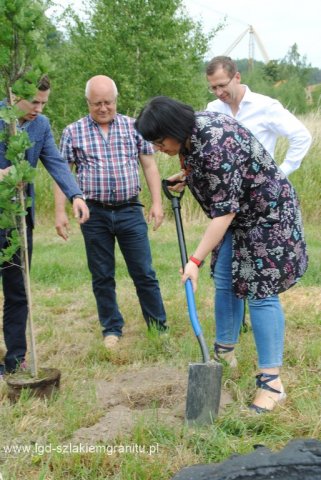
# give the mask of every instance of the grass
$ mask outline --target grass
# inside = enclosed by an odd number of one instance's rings
[[[32,270],[32,289],[39,364],[43,366],[59,368],[62,373],[61,390],[55,398],[45,401],[31,398],[25,393],[16,404],[9,404],[5,385],[0,386],[0,472],[5,480],[100,480],[104,479],[127,480],[168,480],[182,467],[196,463],[221,462],[235,452],[242,454],[252,451],[255,444],[263,444],[276,451],[292,439],[300,437],[321,439],[320,375],[321,371],[321,271],[320,208],[321,204],[320,117],[320,113],[302,118],[313,135],[314,142],[300,169],[290,177],[301,199],[310,259],[309,269],[300,283],[281,296],[287,323],[284,367],[282,376],[288,395],[287,404],[270,415],[251,417],[240,413],[240,407],[247,405],[253,397],[256,354],[251,332],[242,334],[237,349],[239,364],[238,373],[225,368],[223,379],[224,387],[234,399],[212,425],[198,429],[187,428],[182,422],[170,427],[159,419],[157,402],[153,404],[155,414],[151,417],[141,417],[131,434],[121,434],[108,447],[136,445],[145,446],[145,452],[84,452],[61,453],[62,447],[69,445],[75,430],[96,424],[106,412],[98,400],[95,382],[114,378],[123,373],[154,365],[161,369],[168,365],[185,370],[189,362],[200,360],[199,348],[189,324],[184,290],[179,277],[180,258],[170,203],[165,198],[166,220],[157,232],[150,231],[154,265],[157,272],[171,329],[169,338],[163,339],[153,332],[147,333],[134,289],[121,256],[117,249],[117,289],[118,301],[126,322],[123,348],[115,355],[110,355],[103,347],[82,238],[77,225],[73,224],[70,240],[66,243],[56,236],[54,227],[49,223],[53,213],[51,181],[42,168],[38,169],[36,184],[38,215]],[[213,288],[206,264],[201,273],[196,299],[198,313],[208,345],[213,343]],[[192,252],[206,226],[206,219],[187,191],[181,204],[188,252]],[[162,179],[178,171],[178,161],[161,155],[157,159]],[[281,162],[287,143],[280,141],[277,147],[277,161]],[[148,209],[149,197],[144,186],[141,197]],[[148,449],[157,445],[157,453],[149,456]],[[21,451],[5,451],[13,445]]]
[[[59,368],[62,372],[62,384],[60,392],[54,399],[43,401],[24,396],[14,405],[9,403],[4,385],[0,391],[0,446],[19,445],[27,449],[18,453],[0,451],[0,471],[5,479],[52,480],[72,479],[163,480],[171,478],[181,467],[195,463],[219,462],[236,452],[243,454],[252,451],[254,444],[263,444],[274,450],[279,449],[291,439],[301,437],[321,438],[320,395],[321,352],[320,337],[321,278],[319,266],[321,261],[321,243],[316,225],[309,225],[306,229],[311,259],[307,274],[300,284],[282,295],[287,321],[287,335],[283,378],[289,398],[285,406],[272,414],[254,418],[240,414],[240,406],[247,404],[253,396],[256,355],[251,332],[241,335],[237,353],[240,365],[239,373],[224,369],[224,386],[234,399],[213,424],[205,428],[189,429],[182,422],[172,428],[158,420],[156,404],[154,417],[141,418],[131,434],[120,435],[112,445],[141,445],[146,449],[158,445],[158,452],[154,454],[113,452],[109,454],[100,451],[62,453],[59,449],[70,443],[73,434],[78,428],[94,425],[106,413],[96,398],[95,381],[114,378],[119,373],[150,365],[170,365],[184,369],[190,361],[198,361],[200,356],[198,345],[193,336],[186,309],[185,295],[178,273],[180,259],[174,223],[167,219],[157,232],[150,231],[154,263],[159,279],[171,329],[169,338],[164,340],[153,332],[147,333],[132,283],[128,276],[123,259],[117,249],[117,286],[118,300],[126,321],[124,348],[113,357],[103,348],[85,255],[83,241],[77,225],[73,225],[71,239],[65,243],[55,235],[54,228],[45,224],[37,226],[32,271],[32,285],[38,356],[41,365]],[[196,297],[198,312],[208,344],[213,342],[213,290],[207,266],[202,270],[199,288]],[[184,222],[188,251],[192,251],[205,227],[205,222]]]
[[[306,115],[299,119],[306,125],[312,136],[313,140],[310,148],[306,156],[303,160],[299,169],[290,175],[290,180],[297,190],[300,200],[304,218],[306,222],[318,223],[320,217],[321,197],[320,181],[321,177],[321,165],[318,159],[321,146],[320,115],[320,111]],[[288,144],[286,140],[280,139],[277,144],[276,153],[276,159],[278,164],[280,164],[285,155]]]

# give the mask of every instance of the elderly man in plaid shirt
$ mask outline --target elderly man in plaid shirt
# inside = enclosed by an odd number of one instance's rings
[[[87,83],[85,93],[89,111],[89,115],[67,126],[63,132],[60,144],[61,155],[71,164],[75,166],[79,185],[85,196],[90,212],[90,219],[81,228],[84,237],[88,264],[92,277],[92,284],[106,348],[111,349],[116,347],[121,336],[124,320],[118,307],[115,288],[115,256],[114,252],[116,239],[126,262],[129,273],[134,282],[144,318],[148,327],[153,325],[160,331],[166,331],[166,316],[157,278],[153,269],[146,222],[144,218],[142,205],[139,201],[138,195],[140,190],[139,169],[141,164],[152,199],[152,204],[147,221],[154,220],[154,230],[162,224],[163,216],[160,176],[154,159],[152,146],[143,139],[134,128],[134,119],[127,117],[116,112],[117,94],[117,87],[112,79],[101,74],[90,79]],[[65,197],[57,186],[55,191],[56,207],[56,232],[64,239],[68,238],[68,219],[65,212]]]

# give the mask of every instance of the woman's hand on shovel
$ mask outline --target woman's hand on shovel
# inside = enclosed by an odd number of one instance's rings
[[[184,189],[186,185],[185,179],[186,179],[185,173],[181,170],[180,172],[175,174],[170,177],[166,178],[170,183],[168,186],[168,190],[178,193],[182,192]]]
[[[189,279],[191,280],[193,288],[193,291],[196,292],[197,288],[197,284],[198,280],[199,270],[198,266],[194,263],[190,261],[189,260],[185,266],[184,271],[184,273],[181,268],[180,272],[182,276],[182,282],[184,283]]]

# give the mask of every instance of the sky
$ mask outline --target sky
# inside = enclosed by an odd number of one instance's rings
[[[226,15],[226,26],[214,39],[207,57],[210,58],[217,55],[223,55],[251,25],[258,35],[270,60],[279,60],[285,57],[289,49],[295,42],[298,46],[298,51],[301,56],[306,56],[307,63],[314,67],[321,68],[321,55],[320,40],[321,34],[320,21],[315,0],[292,0],[288,2],[280,0],[223,0],[219,2],[212,0],[183,0],[191,17],[202,21],[205,31],[223,21]],[[233,59],[240,58],[248,58],[250,39],[255,38],[247,32],[238,45],[229,53]],[[254,60],[265,61],[258,46],[254,41]]]
[[[201,21],[206,32],[220,23],[226,18],[224,30],[218,33],[211,43],[211,47],[206,57],[211,58],[217,55],[223,55],[244,32],[245,34],[241,41],[229,54],[233,59],[249,57],[249,47],[251,39],[254,46],[254,60],[265,61],[261,51],[253,36],[249,34],[248,30],[251,25],[259,37],[269,59],[278,60],[284,58],[294,43],[298,44],[298,51],[301,57],[306,56],[307,63],[314,67],[321,68],[321,56],[320,39],[321,35],[320,18],[317,12],[316,0],[292,0],[288,2],[280,0],[222,0],[218,3],[214,0],[183,0],[187,12],[193,19]],[[79,11],[83,0],[54,0],[64,7],[69,4]]]

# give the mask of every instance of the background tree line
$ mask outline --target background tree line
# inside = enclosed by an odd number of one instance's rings
[[[69,8],[60,17],[49,19],[44,13],[53,2],[49,0],[32,0],[43,7],[45,28],[42,33],[50,66],[49,74],[52,80],[52,94],[46,110],[58,139],[64,126],[87,113],[84,92],[85,83],[92,75],[103,74],[111,76],[116,81],[119,91],[118,111],[134,116],[148,99],[156,95],[172,96],[192,105],[197,109],[203,109],[213,97],[207,92],[205,74],[205,55],[216,34],[224,25],[216,25],[210,33],[204,33],[202,24],[189,17],[181,0],[93,0],[87,0],[85,10],[81,15]],[[309,84],[321,82],[321,71],[308,65],[305,57],[300,55],[295,43],[282,60],[275,60],[266,65],[261,62],[254,61],[250,69],[248,60],[244,59],[237,61],[243,80],[251,89],[278,99],[292,111],[299,115],[320,107],[321,86],[315,88],[307,97],[306,88]],[[22,0],[11,0],[15,4]],[[7,33],[2,29],[1,36]]]
[[[101,0],[88,0],[86,13],[80,17],[70,9],[66,11],[63,19],[65,24],[63,34],[59,29],[59,25],[52,25],[48,45],[54,66],[52,74],[54,88],[50,108],[54,115],[51,118],[54,128],[60,130],[69,122],[86,113],[84,94],[85,83],[92,75],[105,74],[115,79],[119,91],[118,110],[124,114],[135,115],[150,97],[163,94],[175,97],[199,107],[206,103],[207,94],[203,60],[211,40],[221,25],[206,35],[202,30],[202,25],[188,17],[180,0]]]

